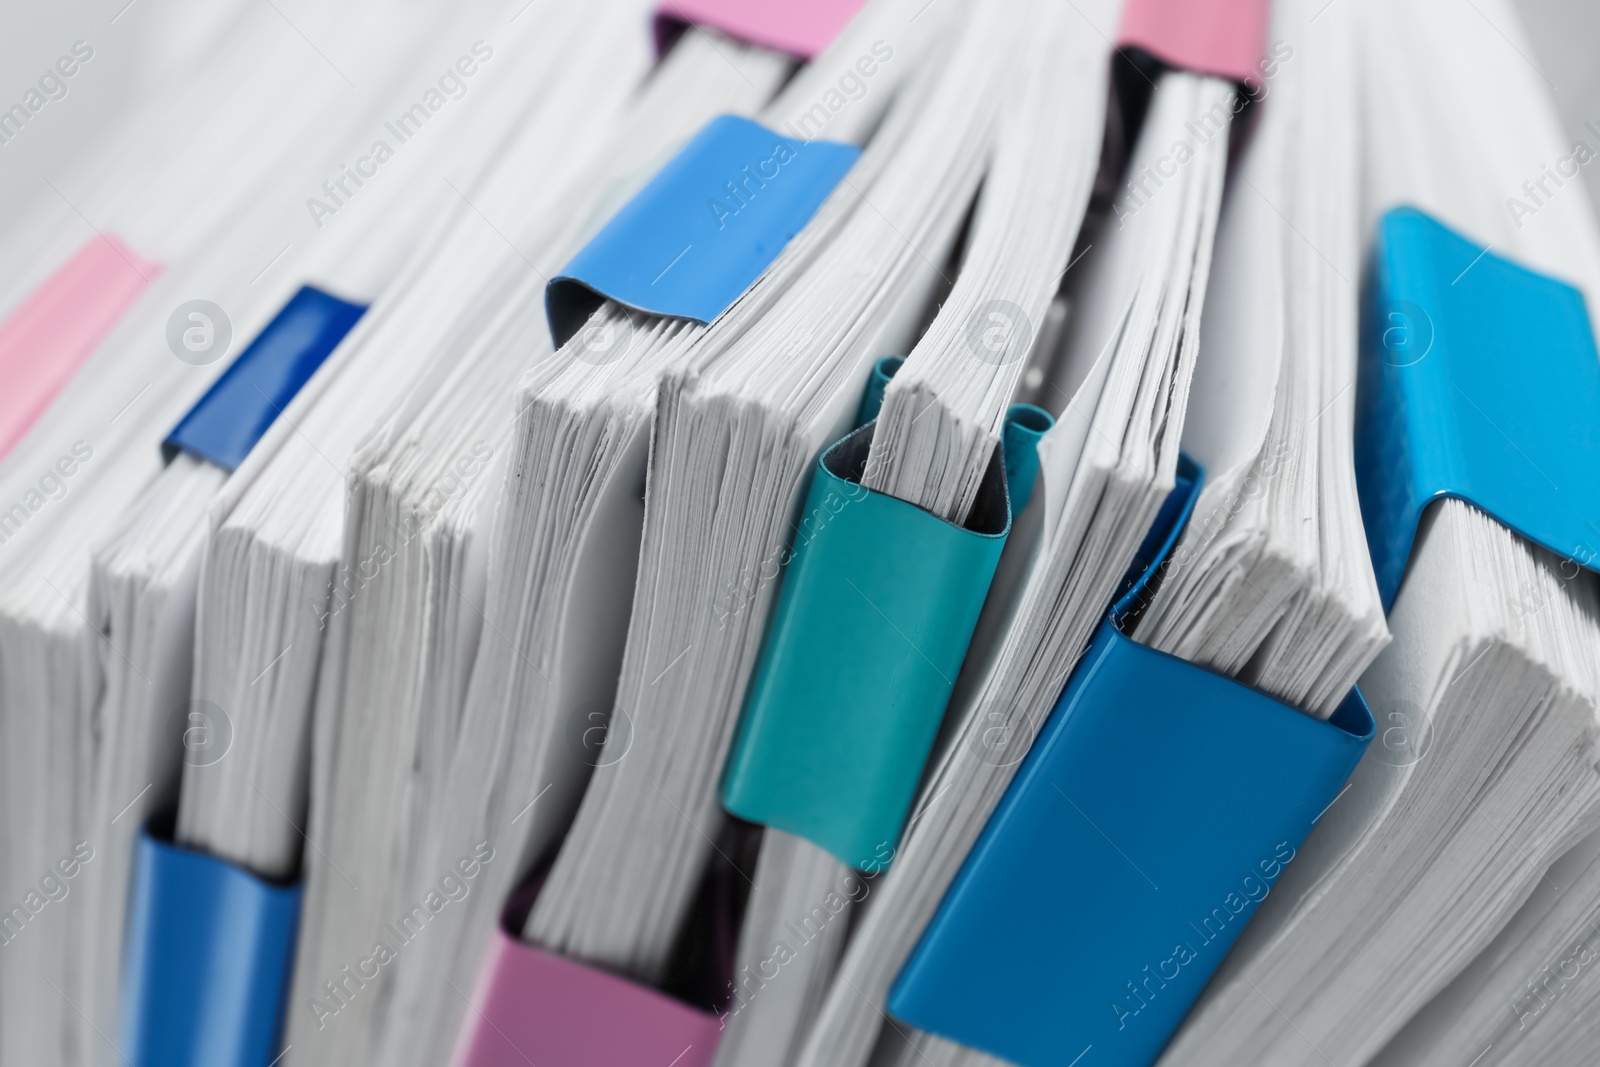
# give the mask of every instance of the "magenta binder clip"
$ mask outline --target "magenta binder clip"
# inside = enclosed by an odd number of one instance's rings
[[[825,49],[864,4],[863,0],[663,0],[658,9],[655,25],[658,48],[664,50],[688,25],[704,25],[749,42],[808,59]]]
[[[521,928],[543,882],[540,876],[514,891],[486,954],[453,1059],[455,1067],[605,1067],[628,1064],[658,1064],[664,1067],[711,1067],[723,1031],[722,1017],[637,982],[521,941],[511,931]]]
[[[1259,81],[1258,63],[1263,55],[1269,18],[1269,0],[1127,0],[1118,34],[1118,47],[1141,50],[1173,66],[1243,82]]]
[[[458,1067],[524,1067],[528,1062],[544,1067],[596,1067],[613,1064],[673,1064],[677,1067],[710,1067],[722,1032],[719,1018],[636,983],[521,942],[500,929],[488,951],[456,1063]]]

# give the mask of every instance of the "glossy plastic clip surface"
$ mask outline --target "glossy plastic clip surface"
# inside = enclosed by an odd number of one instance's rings
[[[1228,678],[1135,643],[1118,628],[1154,573],[1153,566],[1117,604],[1093,642],[891,992],[889,1011],[905,1022],[1027,1067],[1068,1064],[1090,1047],[1095,1064],[1134,1067],[1151,1063],[1328,803],[1334,799],[1373,736],[1373,719],[1357,691],[1324,723]],[[1195,469],[1180,507],[1167,509],[1185,519],[1199,485]],[[1179,524],[1173,524],[1156,559],[1166,558]]]
[[[615,1064],[658,1064],[679,1067],[710,1067],[721,1035],[722,1020],[660,992],[517,940],[500,928],[487,954],[454,1063],[458,1067],[594,1067]]]
[[[134,1067],[268,1067],[278,1055],[278,1043],[294,949],[302,886],[276,886],[220,859],[154,838],[147,826],[140,837],[124,990],[121,1049]]]
[[[1038,465],[1033,446],[1051,418],[1037,408],[1014,408],[967,525],[956,526],[912,504],[860,486],[875,423],[863,426],[824,453],[818,464],[785,573],[726,774],[723,798],[728,811],[803,836],[851,866],[875,870],[898,837],[972,636],[1011,525],[1006,474],[1016,474],[1030,491]],[[863,414],[875,414],[874,387],[870,382]],[[893,372],[880,363],[872,382]]]
[[[1264,50],[1270,10],[1268,0],[1129,0],[1124,7],[1118,35],[1118,48],[1138,48],[1173,66],[1243,82],[1261,80],[1258,65]]]
[[[560,347],[607,297],[637,311],[709,323],[737,299],[809,220],[860,155],[856,146],[821,140],[802,141],[782,136],[744,117],[721,116],[713,120],[627,204],[605,226],[546,287],[546,307],[553,340]]]
[[[162,445],[168,460],[179,451],[187,451],[229,472],[235,468],[365,312],[367,306],[343,301],[311,286],[302,287],[189,411]]]
[[[1363,300],[1362,341],[1357,399],[1356,468],[1363,520],[1385,609],[1394,602],[1425,506],[1443,495],[1465,499],[1524,537],[1593,570],[1600,552],[1600,358],[1583,296],[1577,289],[1500,257],[1413,208],[1398,208],[1382,216]]]
[[[656,15],[657,46],[665,46],[689,24],[708,26],[740,39],[807,60],[825,49],[864,4],[865,0],[698,0],[663,0]]]

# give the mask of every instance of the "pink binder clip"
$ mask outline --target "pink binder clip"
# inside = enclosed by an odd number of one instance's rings
[[[1174,66],[1244,82],[1261,79],[1257,65],[1264,52],[1269,16],[1269,0],[1127,0],[1118,37],[1118,48],[1139,48]]]
[[[865,0],[698,0],[662,0],[656,16],[656,30],[658,46],[670,42],[685,25],[698,24],[708,26],[749,42],[808,59],[825,49],[864,4]]]
[[[518,940],[500,928],[489,947],[454,1058],[455,1067],[608,1067],[615,1064],[658,1064],[664,1067],[711,1067],[721,1035],[722,1019],[663,993]]]
[[[143,260],[114,235],[94,237],[0,321],[0,457],[9,452],[160,271],[158,264]]]
[[[721,1035],[720,1019],[656,991],[513,939],[500,929],[489,950],[456,1062],[457,1067],[523,1067],[530,1062],[543,1067],[600,1067],[612,1064],[672,1064],[676,1067],[710,1067]]]

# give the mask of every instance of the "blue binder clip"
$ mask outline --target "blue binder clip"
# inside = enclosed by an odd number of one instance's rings
[[[276,1055],[295,943],[302,887],[273,885],[223,860],[158,839],[147,825],[140,837],[124,992],[121,1049],[134,1067],[269,1067]]]
[[[1027,1067],[1068,1064],[1092,1046],[1096,1065],[1151,1064],[1282,870],[1356,765],[1375,731],[1371,714],[1355,690],[1325,723],[1226,677],[1136,643],[1122,633],[1192,508],[1202,472],[1185,460],[1178,483],[1141,554],[1150,564],[1114,606],[890,993],[889,1011],[907,1023]]]
[[[301,887],[274,885],[222,860],[172,843],[166,827],[158,838],[147,825],[140,838],[122,1005],[122,1049],[135,1067],[267,1067],[274,1060],[294,949]],[[174,428],[161,447],[168,461],[182,450],[231,473],[367,309],[307,286],[300,289]]]
[[[367,306],[338,299],[309,285],[298,291],[184,417],[163,442],[163,456],[169,461],[180,451],[188,452],[231,473],[281,412],[364,314]]]
[[[556,347],[563,345],[607,298],[642,312],[709,323],[733,303],[801,230],[861,154],[856,146],[821,140],[803,141],[785,137],[745,118],[728,115],[713,119],[551,280],[546,289],[547,316]]]
[[[1036,442],[1053,419],[1037,407],[1014,406],[967,524],[954,525],[914,505],[860,486],[875,424],[870,421],[825,451],[819,460],[723,780],[723,804],[732,813],[806,838],[853,867],[877,870],[900,832],[963,662],[1015,513],[1024,505],[1037,473]],[[859,414],[875,419],[887,381],[903,361],[893,356],[875,364]],[[1015,507],[1008,485],[1022,490]]]
[[[1423,509],[1436,498],[1450,495],[1467,501],[1519,534],[1558,555],[1594,570],[1600,535],[1600,362],[1583,295],[1572,286],[1539,274],[1481,248],[1418,210],[1398,207],[1380,219],[1363,302],[1362,345],[1357,403],[1356,466],[1363,520],[1385,609],[1398,592]]]

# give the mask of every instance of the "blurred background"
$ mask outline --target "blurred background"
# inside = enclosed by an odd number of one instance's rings
[[[16,102],[47,68],[81,39],[93,48],[94,56],[70,82],[67,97],[50,103],[20,135],[0,146],[0,230],[6,227],[45,187],[43,181],[61,172],[78,151],[113,120],[134,96],[132,90],[156,80],[187,50],[201,46],[232,5],[223,0],[0,0],[0,111]],[[1596,0],[1512,0],[1521,13],[1529,47],[1525,48],[1514,30],[1506,34],[1547,82],[1570,137],[1600,148],[1600,133],[1584,128],[1589,121],[1600,127],[1600,3]],[[296,14],[326,0],[243,0],[272,5],[281,15],[281,33],[298,36]],[[1600,167],[1587,167],[1581,172],[1592,202],[1600,206]],[[1458,0],[1461,18],[1485,18],[1473,0]]]

